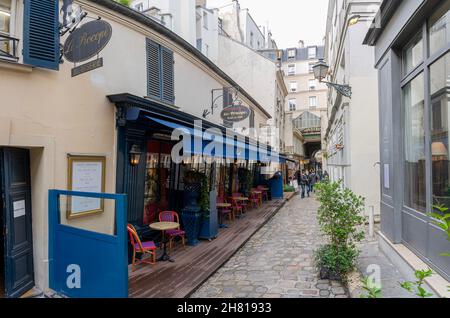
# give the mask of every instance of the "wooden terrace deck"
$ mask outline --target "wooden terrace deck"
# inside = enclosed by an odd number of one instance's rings
[[[249,210],[244,218],[228,223],[229,228],[220,229],[218,238],[210,242],[204,241],[194,247],[183,247],[178,242],[171,256],[176,262],[159,262],[155,265],[138,265],[134,273],[129,266],[129,297],[138,298],[184,298],[189,296],[205,281],[213,274],[255,233],[283,206],[286,200],[282,200],[274,200],[264,204],[261,208]]]

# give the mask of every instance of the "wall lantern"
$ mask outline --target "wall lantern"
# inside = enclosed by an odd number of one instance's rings
[[[351,98],[352,94],[352,90],[350,86],[348,85],[342,85],[330,82],[324,81],[324,80],[327,76],[329,71],[329,67],[323,59],[320,59],[313,67],[314,76],[319,82],[324,83],[329,87],[332,87],[336,89],[340,94],[349,98]]]
[[[130,163],[132,166],[136,166],[139,165],[142,152],[140,146],[135,144],[134,143],[129,152],[130,158]]]

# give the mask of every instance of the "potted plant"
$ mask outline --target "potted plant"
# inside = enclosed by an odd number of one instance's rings
[[[201,176],[201,186],[199,200],[198,202],[201,210],[201,221],[199,238],[203,239],[210,240],[218,236],[218,222],[216,210],[216,204],[215,200],[216,196],[216,191],[210,192],[210,187],[208,177],[207,175],[202,173]]]
[[[185,207],[182,211],[182,218],[184,226],[186,233],[187,243],[190,247],[199,244],[198,237],[200,229],[201,216],[202,218],[201,208],[198,202],[201,193],[202,177],[201,173],[195,170],[189,170],[185,175],[183,180],[184,182],[184,201]]]

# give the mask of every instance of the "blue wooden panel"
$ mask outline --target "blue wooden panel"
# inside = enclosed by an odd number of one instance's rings
[[[128,272],[126,226],[126,195],[106,194],[86,193],[67,191],[49,190],[49,266],[50,288],[66,296],[79,298],[98,297],[128,297]],[[59,197],[63,195],[108,199],[115,200],[116,206],[116,235],[108,235],[80,229],[60,224]],[[73,281],[73,265],[79,270],[79,287],[69,283]]]
[[[45,68],[55,70],[59,70],[59,0],[24,0],[23,54],[24,58],[24,63],[37,67]]]

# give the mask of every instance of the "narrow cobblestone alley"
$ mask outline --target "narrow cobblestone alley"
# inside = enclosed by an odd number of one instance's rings
[[[344,288],[339,282],[319,279],[313,264],[313,252],[323,241],[316,220],[316,211],[319,204],[312,198],[302,200],[299,196],[295,196],[262,228],[220,269],[190,297],[197,298],[257,298],[261,297],[274,298],[309,298],[313,297],[330,298],[344,298],[348,297]]]

